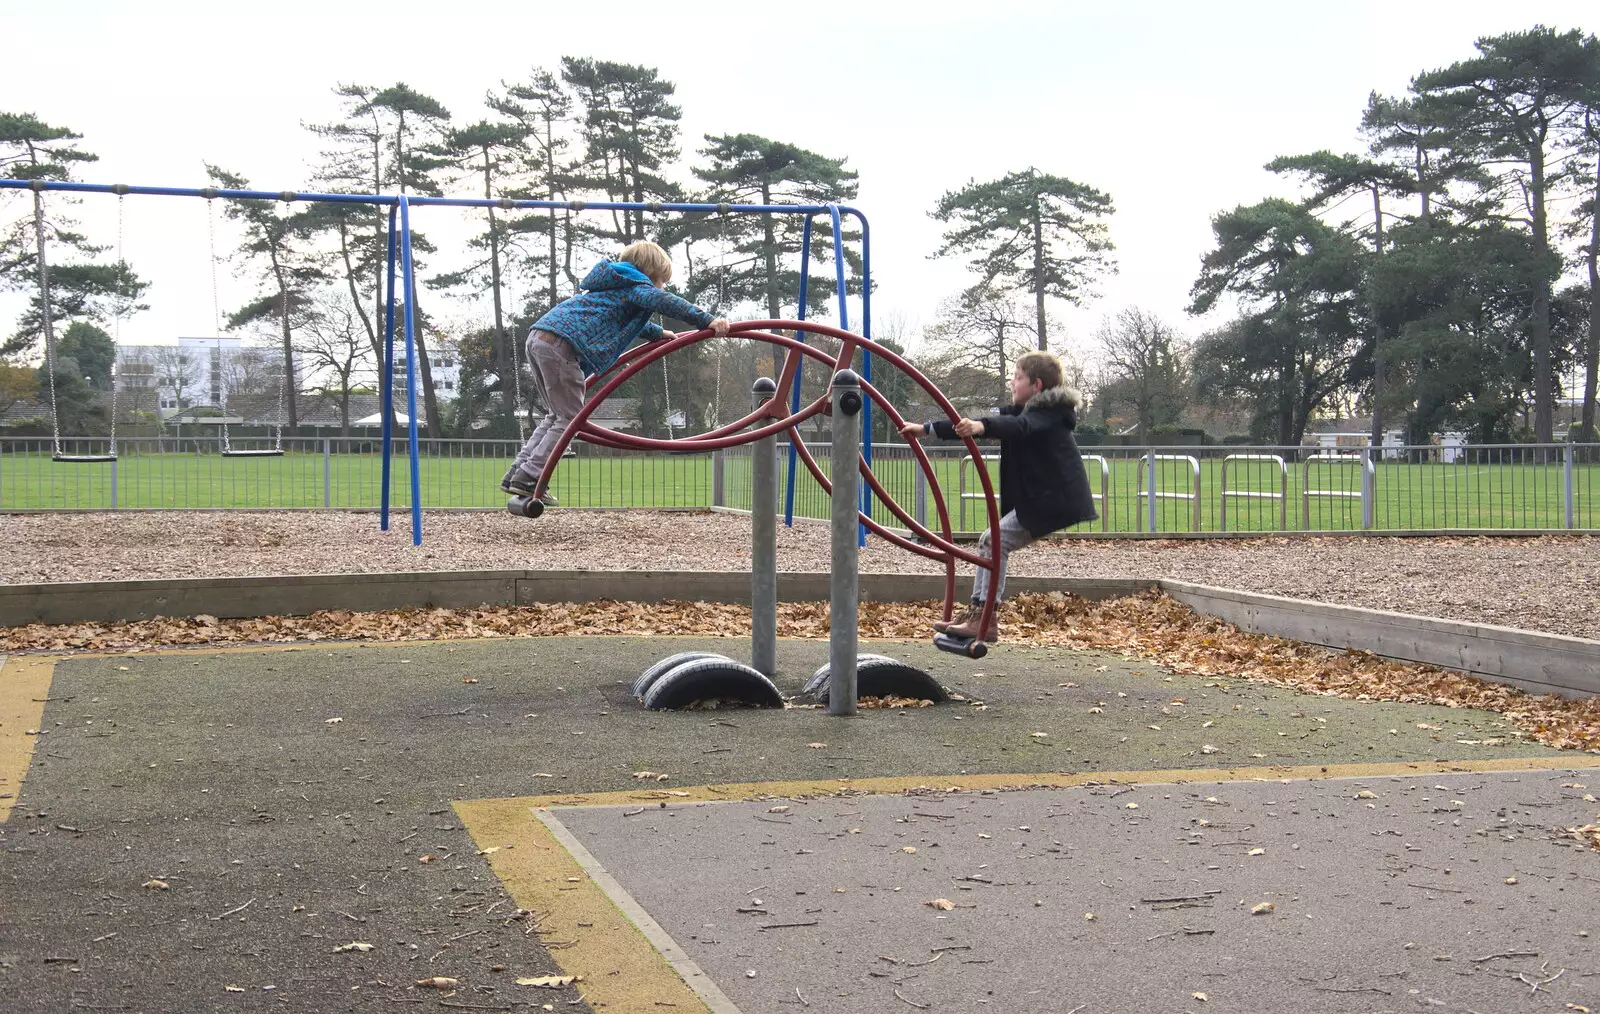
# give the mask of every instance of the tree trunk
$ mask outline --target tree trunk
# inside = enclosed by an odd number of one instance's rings
[[[1597,376],[1600,372],[1600,158],[1597,158],[1593,198],[1594,202],[1591,225],[1591,235],[1586,259],[1590,291],[1588,341],[1586,350],[1585,377],[1582,407],[1582,441],[1595,441],[1597,386]]]
[[[1375,308],[1369,306],[1374,330],[1373,358],[1371,448],[1381,448],[1383,441],[1383,399],[1385,395],[1386,379],[1383,355],[1384,329]],[[1379,189],[1375,184],[1372,189],[1374,212],[1374,236],[1375,252],[1380,260],[1383,254],[1383,224]]]
[[[552,208],[548,210],[550,228],[548,242],[549,257],[548,274],[548,309],[554,307],[558,301],[557,266],[557,220],[556,209]],[[553,131],[553,121],[547,116],[545,120],[546,131],[545,154],[545,177],[546,199],[553,202],[555,194]]]
[[[348,375],[343,378],[341,396],[341,436],[348,439],[350,435],[350,414],[349,410],[350,400],[350,379]]]
[[[392,298],[392,294],[385,294],[387,260],[387,220],[384,205],[374,207],[374,314],[370,332],[373,336],[373,345],[379,372],[380,388],[384,375],[384,349],[389,336],[377,332],[377,327],[386,325],[386,298]],[[373,194],[382,194],[382,130],[375,109],[373,115]],[[388,414],[390,431],[394,432],[397,413],[390,399],[384,399],[384,392],[380,390],[379,412]],[[354,294],[353,272],[351,286]],[[390,376],[390,388],[394,384]]]
[[[296,384],[293,366],[292,334],[289,317],[289,291],[278,253],[275,249],[272,255],[273,272],[279,288],[281,337],[283,350],[283,373],[280,383],[280,392],[285,409],[286,419],[280,421],[280,426],[286,424],[291,431],[298,427]]]
[[[1035,195],[1033,209],[1033,236],[1034,254],[1033,277],[1036,308],[1036,320],[1038,349],[1043,351],[1048,349],[1043,259],[1044,255],[1044,243],[1042,231],[1042,213],[1038,195]]]
[[[1550,313],[1551,283],[1542,263],[1550,256],[1545,198],[1546,179],[1542,147],[1535,141],[1530,147],[1531,186],[1534,252],[1542,275],[1536,282],[1533,297],[1530,333],[1533,357],[1534,409],[1533,425],[1536,442],[1549,443],[1553,435],[1553,380]]]
[[[566,226],[563,230],[564,258],[563,263],[563,270],[571,287],[576,290],[580,281],[573,269],[572,262],[574,247],[573,231],[570,220],[571,212],[567,211],[562,215]],[[551,294],[552,298],[551,307],[555,305],[556,288],[552,280]]]
[[[1005,341],[1006,321],[1001,321],[998,326],[996,350],[997,356],[997,372],[1001,380],[1003,386],[1009,378],[1006,368],[1006,345]]]
[[[504,326],[502,299],[502,285],[498,238],[498,224],[492,206],[487,209],[490,228],[490,257],[495,336],[494,349],[497,370],[501,381],[501,398],[507,418],[515,424],[518,408],[516,404],[514,374],[518,367],[513,345]],[[493,199],[490,152],[484,148],[484,161],[485,199]]]
[[[763,254],[766,273],[766,306],[768,319],[781,319],[781,304],[778,291],[777,272],[777,241],[772,216],[762,214],[763,234]],[[776,380],[781,374],[786,351],[775,344],[772,348],[773,363],[772,376]],[[769,185],[763,181],[761,190],[762,204],[771,205],[772,199]],[[802,271],[808,270],[809,265],[802,265]],[[725,308],[719,307],[719,312],[726,312]]]
[[[41,193],[35,191],[33,195],[36,242],[37,272],[40,290],[40,302],[46,349],[46,362],[51,390],[51,401],[52,421],[56,422],[56,410],[54,394],[55,372],[55,346],[48,263],[46,252],[45,225]]]
[[[424,420],[429,437],[437,439],[443,436],[436,395],[424,335],[425,328],[417,299],[417,287],[413,284],[411,288],[411,311],[413,322],[413,340],[415,348],[415,373],[422,379],[424,402]],[[400,111],[397,115],[396,156],[401,196],[406,194],[406,151],[404,141],[404,113]]]
[[[1290,362],[1281,368],[1278,384],[1278,445],[1289,447],[1293,442],[1296,375],[1297,371],[1294,364]]]

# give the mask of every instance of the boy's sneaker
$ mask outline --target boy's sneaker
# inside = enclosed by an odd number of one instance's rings
[[[559,506],[559,500],[551,491],[546,490],[544,494],[539,497],[540,501],[549,507],[554,507]]]
[[[530,476],[520,470],[514,468],[506,474],[500,485],[503,492],[515,496],[532,496],[537,482],[537,477]]]

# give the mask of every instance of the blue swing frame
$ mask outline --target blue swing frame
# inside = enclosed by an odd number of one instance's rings
[[[805,320],[814,216],[828,214],[832,228],[839,327],[849,331],[842,221],[845,215],[855,218],[861,227],[862,277],[862,336],[871,339],[871,303],[870,226],[864,213],[852,206],[833,204],[797,205],[557,201],[319,193],[81,183],[62,181],[0,179],[0,190],[184,197],[208,199],[357,204],[388,208],[384,354],[380,377],[382,389],[382,460],[380,530],[389,530],[391,482],[396,269],[403,289],[408,449],[410,467],[412,542],[422,544],[422,517],[416,404],[414,295],[415,291],[410,214],[412,207],[441,207],[585,211],[635,211],[652,213],[793,214],[804,215],[797,319]],[[791,442],[785,498],[785,523],[792,527],[798,452]],[[868,467],[872,461],[872,404],[869,398],[864,406],[862,453]],[[801,394],[801,375],[797,371],[791,395],[791,411],[798,411]],[[863,378],[870,384],[872,377],[871,352],[863,350]],[[861,510],[870,518],[872,511],[871,494],[863,489]],[[864,545],[866,529],[862,525],[858,537]]]

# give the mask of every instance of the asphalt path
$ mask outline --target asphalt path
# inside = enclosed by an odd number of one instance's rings
[[[1156,1010],[1541,1010],[1596,1002],[1600,973],[1589,938],[1600,856],[1559,832],[1596,819],[1583,756],[1519,741],[1497,715],[1442,707],[1345,701],[1251,683],[1182,675],[1107,654],[1004,646],[978,664],[950,658],[921,643],[862,643],[926,668],[961,696],[950,704],[834,718],[812,708],[644,713],[628,693],[633,676],[666,653],[695,649],[747,653],[740,640],[558,637],[371,645],[343,644],[4,661],[0,688],[0,761],[30,746],[25,775],[0,771],[10,810],[0,836],[0,1010],[355,1011],[426,1009],[684,1010],[699,1002],[662,958],[624,970],[604,964],[646,922],[645,950],[680,953],[740,1011],[931,1009]],[[779,687],[794,693],[828,654],[823,642],[781,642]],[[567,891],[574,914],[528,903]],[[18,710],[41,696],[42,715],[22,729]],[[555,989],[515,980],[583,975]],[[552,846],[551,829],[569,831],[574,847]],[[761,930],[771,920],[818,925]],[[1203,899],[1166,907],[1145,898]]]

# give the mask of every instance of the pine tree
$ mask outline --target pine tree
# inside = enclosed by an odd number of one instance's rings
[[[244,226],[244,237],[239,253],[247,260],[265,259],[262,276],[268,291],[229,316],[229,327],[237,327],[256,321],[276,321],[281,340],[283,376],[281,380],[286,412],[285,423],[291,430],[298,427],[294,332],[291,315],[309,301],[308,289],[326,277],[321,260],[312,249],[310,241],[314,231],[313,215],[305,210],[282,212],[275,202],[264,200],[229,200],[223,214]],[[209,164],[206,173],[219,188],[244,190],[251,188],[247,178]]]
[[[584,178],[587,185],[615,202],[677,201],[681,195],[677,186],[662,176],[663,169],[677,160],[680,108],[670,101],[676,86],[660,78],[655,68],[594,59],[562,57],[562,80],[573,90],[584,111],[579,135],[584,144]],[[611,231],[584,225],[583,233],[623,245],[647,237],[645,211],[613,212]]]
[[[46,216],[43,193],[31,193],[32,213],[0,227],[0,288],[14,291],[33,288],[37,318],[0,346],[0,355],[9,356],[30,353],[41,338],[53,347],[55,321],[60,315],[51,289],[52,275],[62,269],[50,265],[49,246],[62,247],[90,257],[103,251],[71,228],[73,223],[59,215]],[[98,160],[98,156],[71,144],[83,137],[69,128],[48,125],[32,114],[0,113],[0,167],[6,179],[56,181],[70,180],[77,165]],[[47,359],[54,355],[53,348],[47,348]],[[69,198],[55,199],[64,204]]]
[[[943,194],[930,216],[943,223],[956,223],[943,235],[943,244],[932,256],[974,254],[971,265],[981,277],[981,284],[1005,291],[1028,292],[1034,296],[1037,334],[1040,350],[1049,348],[1046,299],[1049,295],[1080,305],[1097,277],[1114,269],[1106,219],[1114,210],[1110,195],[1066,178],[1043,174],[1031,168],[985,183],[970,182],[965,188]]]
[[[1375,260],[1368,271],[1380,271],[1385,241],[1385,223],[1384,198],[1409,196],[1414,190],[1412,176],[1405,170],[1392,164],[1352,155],[1338,155],[1325,150],[1302,156],[1280,157],[1266,164],[1270,171],[1297,175],[1310,184],[1312,191],[1303,201],[1306,207],[1320,214],[1355,193],[1370,194],[1372,205],[1370,235]],[[1383,443],[1386,385],[1384,321],[1368,299],[1371,326],[1371,348],[1365,359],[1370,365],[1371,389],[1371,446],[1380,447]]]
[[[1563,146],[1575,143],[1570,129],[1575,115],[1581,115],[1584,94],[1600,83],[1600,46],[1577,30],[1561,33],[1539,26],[1529,31],[1477,39],[1477,57],[1416,76],[1411,89],[1452,109],[1453,145],[1472,155],[1487,173],[1491,200],[1528,229],[1535,259],[1544,265],[1533,285],[1528,329],[1533,361],[1534,437],[1542,443],[1553,439],[1553,401],[1557,384],[1552,359],[1550,304],[1561,261],[1550,242],[1549,200],[1562,181],[1552,170],[1559,162]]]
[[[552,73],[536,68],[527,83],[513,84],[503,83],[504,95],[489,94],[485,101],[493,111],[520,128],[525,162],[521,170],[526,182],[523,190],[509,195],[522,199],[554,201],[565,197],[576,167],[569,162],[567,152],[571,143],[567,135],[571,120],[572,100]],[[559,278],[563,273],[572,289],[579,283],[572,265],[573,241],[569,211],[551,209],[512,217],[508,226],[513,233],[541,236],[547,249],[543,257],[530,257],[530,267],[545,279],[543,306],[546,310],[560,300]]]
[[[1271,199],[1214,217],[1215,249],[1203,256],[1201,273],[1192,290],[1191,314],[1209,312],[1225,294],[1240,300],[1245,316],[1239,325],[1201,340],[1195,354],[1195,372],[1213,393],[1250,396],[1256,405],[1256,435],[1274,433],[1280,445],[1298,444],[1313,412],[1345,382],[1352,357],[1361,340],[1362,316],[1359,310],[1360,262],[1357,241],[1297,205],[1280,199]]]
[[[505,321],[504,298],[506,287],[504,267],[508,243],[517,237],[508,234],[492,206],[485,209],[488,230],[469,241],[472,248],[484,254],[466,268],[430,279],[429,286],[441,289],[468,286],[491,294],[494,323],[492,342],[505,415],[514,420],[518,409],[510,380],[516,361]],[[517,190],[515,174],[525,148],[520,128],[516,124],[481,122],[449,132],[444,145],[458,167],[481,184],[483,197],[493,199]]]

